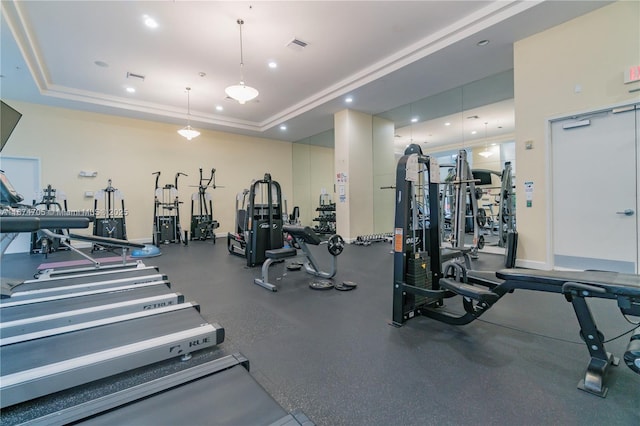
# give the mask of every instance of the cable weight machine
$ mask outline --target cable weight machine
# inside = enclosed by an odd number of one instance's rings
[[[178,181],[180,176],[189,176],[181,172],[176,173],[173,184],[166,184],[162,187],[159,186],[159,179],[161,171],[151,173],[156,176],[155,183],[153,235],[153,243],[156,247],[162,244],[178,243],[182,242],[186,245],[188,241],[186,237],[182,238],[182,228],[180,222],[179,206],[183,203],[179,201],[178,188]]]
[[[127,240],[126,225],[126,211],[123,193],[111,185],[113,180],[109,179],[107,187],[96,192],[94,196],[94,208],[95,218],[93,230],[93,235],[96,236],[112,238],[122,240]],[[120,203],[120,208],[116,207],[118,200]],[[102,208],[100,208],[100,201],[102,200]],[[98,248],[95,244],[94,250]]]

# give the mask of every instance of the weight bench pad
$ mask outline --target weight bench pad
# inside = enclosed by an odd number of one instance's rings
[[[504,269],[496,272],[496,276],[501,279],[516,283],[519,281],[524,282],[533,282],[545,285],[562,287],[567,282],[572,282],[590,285],[604,289],[607,293],[617,295],[631,297],[640,297],[640,276],[632,274],[624,274],[615,272],[595,271],[548,271],[530,270]]]
[[[282,259],[293,257],[297,255],[297,250],[294,248],[283,248],[279,249],[266,250],[265,253],[266,258],[277,260]]]
[[[321,240],[317,234],[308,226],[283,225],[283,230],[288,233],[297,238],[300,238],[306,243],[314,245],[319,245],[321,242]]]

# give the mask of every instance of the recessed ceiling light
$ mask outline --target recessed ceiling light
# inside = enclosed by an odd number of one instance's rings
[[[272,61],[268,63],[268,67],[272,69],[278,68],[276,67],[278,66],[277,63],[275,61]]]
[[[482,40],[477,43],[477,46],[484,46],[488,45],[490,41],[485,39],[486,40]]]
[[[285,125],[281,125],[280,128],[280,130],[287,130],[287,126]]]
[[[347,97],[346,99],[345,97],[345,102],[348,103],[349,103],[353,102],[353,98],[351,97]]]
[[[132,87],[127,87],[126,90],[128,93],[135,93],[136,91],[136,89]]]
[[[477,134],[477,130],[476,132],[475,130],[470,133],[473,135]]]
[[[413,117],[412,119],[411,117],[411,122],[414,123],[418,121],[418,118],[417,117]]]
[[[218,105],[214,108],[218,111],[222,111],[225,109],[220,105]]]
[[[445,122],[444,124],[445,126],[449,126],[452,124],[449,122]]]
[[[98,60],[94,62],[94,64],[100,67],[104,67],[105,68],[109,67],[108,63],[107,63],[103,61]]]
[[[145,25],[150,28],[157,28],[158,26],[158,24],[156,20],[151,17],[147,15],[143,15],[143,20]]]

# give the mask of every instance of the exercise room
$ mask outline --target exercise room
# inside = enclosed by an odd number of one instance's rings
[[[0,18],[1,172],[0,425],[319,425],[640,425],[640,172],[640,1],[257,1],[205,1],[47,2],[2,0]]]

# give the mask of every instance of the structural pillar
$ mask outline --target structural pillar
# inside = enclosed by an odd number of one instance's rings
[[[353,241],[359,235],[368,235],[372,233],[374,228],[373,173],[373,116],[356,111],[347,109],[334,114],[335,159],[336,231],[347,241]]]

